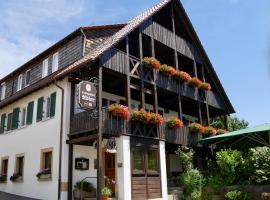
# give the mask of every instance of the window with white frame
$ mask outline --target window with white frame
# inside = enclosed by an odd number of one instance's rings
[[[32,70],[27,70],[25,73],[25,87],[29,85],[30,83],[30,71]]]
[[[42,74],[42,78],[47,76],[48,74],[48,58],[44,60],[43,61]]]
[[[20,120],[21,124],[20,123],[21,127],[24,127],[26,124],[26,118],[27,110],[25,106],[24,108],[22,108],[21,112],[21,116]]]
[[[6,84],[4,83],[2,83],[1,86],[1,100],[5,99],[6,88]]]
[[[59,64],[59,58],[58,60],[59,56],[59,53],[57,52],[53,54],[52,63],[52,72],[54,72],[58,70]]]
[[[17,91],[20,91],[22,88],[23,74],[20,74],[18,78]]]

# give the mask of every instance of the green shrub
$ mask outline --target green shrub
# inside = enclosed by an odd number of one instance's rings
[[[194,150],[192,149],[190,149],[186,147],[179,147],[177,151],[175,151],[176,154],[179,158],[181,162],[184,169],[185,170],[187,170],[193,168],[193,160]]]
[[[94,189],[93,185],[92,184],[92,183],[85,181],[78,181],[80,182],[76,182],[75,187],[74,185],[75,189],[86,191],[93,191]]]
[[[190,197],[195,200],[200,199],[201,195],[201,190],[202,186],[203,178],[200,172],[196,169],[190,169],[186,171],[180,176],[180,182],[184,189],[184,196],[186,197]]]
[[[250,194],[247,193],[239,190],[233,190],[228,192],[227,191],[226,196],[225,194],[226,199],[231,200],[251,200],[251,198]]]

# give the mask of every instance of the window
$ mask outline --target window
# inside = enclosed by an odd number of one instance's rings
[[[31,70],[27,70],[25,73],[25,87],[29,85],[30,83],[30,74]]]
[[[12,118],[13,114],[11,113],[10,112],[7,116],[7,131],[10,131],[12,128]]]
[[[50,102],[51,100],[49,96],[46,101],[46,106],[45,113],[45,117],[48,118],[50,117]]]
[[[45,101],[43,96],[38,99],[37,116],[37,122],[42,121],[44,117],[45,118],[50,118],[55,116],[56,97],[56,92],[54,92],[48,97],[47,97]]]
[[[21,125],[20,123],[21,127],[22,127],[26,125],[26,115],[27,111],[26,108],[22,108],[21,115]]]
[[[18,154],[17,156],[16,154],[15,169],[14,174],[19,175],[17,176],[23,177],[24,165],[24,154]]]
[[[158,171],[158,154],[157,150],[151,150],[153,149],[149,150],[148,151],[148,172],[151,173],[157,173]]]
[[[23,74],[20,74],[18,78],[17,91],[20,91],[22,88]]]
[[[34,101],[30,102],[29,101],[27,108],[27,113],[26,124],[28,125],[32,124],[33,118],[34,105]]]
[[[40,97],[38,100],[37,107],[37,112],[36,121],[38,122],[42,120],[43,118],[43,109],[44,97]]]
[[[58,62],[59,58],[58,60],[59,55],[58,57],[59,53],[57,52],[53,54],[52,67],[52,72],[54,72],[58,70],[59,64],[59,60]]]
[[[42,175],[46,175],[46,177],[43,176],[45,178],[51,178],[52,171],[53,149],[54,148],[45,148],[47,149],[42,149],[41,152],[41,158],[40,173],[41,173],[39,178],[43,178],[42,177]]]
[[[43,61],[42,74],[42,78],[46,77],[48,74],[48,58]]]
[[[2,83],[1,86],[1,99],[0,100],[6,99],[5,98],[6,88],[6,84],[4,83]]]
[[[144,155],[143,151],[138,149],[135,149],[132,151],[133,155],[133,173],[143,173],[144,169]]]
[[[2,182],[6,182],[7,178],[8,170],[8,157],[2,157],[1,166],[1,170]]]
[[[13,109],[12,118],[12,122],[11,129],[13,130],[17,129],[19,124],[19,120],[20,108],[18,107]]]

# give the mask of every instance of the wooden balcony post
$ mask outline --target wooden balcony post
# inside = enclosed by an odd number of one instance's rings
[[[143,81],[144,75],[143,71],[143,67],[141,64],[140,68],[140,72],[141,84],[141,95],[140,93],[141,99],[141,108],[145,109],[145,100],[144,85],[144,79]],[[139,47],[140,61],[142,64],[143,60],[143,56],[142,41],[142,34],[140,29],[139,36]]]
[[[131,99],[130,84],[130,68],[129,53],[129,39],[130,38],[126,37],[126,52],[127,60],[126,58],[127,62],[126,65],[128,69],[126,79],[126,106],[131,109]]]
[[[99,66],[98,77],[99,82],[98,87],[98,116],[99,114],[98,121],[98,132],[97,151],[97,159],[98,163],[97,178],[97,199],[101,199],[102,177],[103,179],[102,170],[102,66]]]
[[[176,39],[175,26],[174,15],[173,2],[171,5],[171,18],[172,24],[173,34],[173,38],[174,54],[174,63],[177,70],[179,69],[178,56],[176,44]]]
[[[157,113],[158,113],[158,101],[157,90],[156,83],[157,77],[157,73],[154,69],[153,71],[154,79],[153,91],[154,97],[154,112]],[[155,53],[154,40],[152,36],[151,39],[151,51],[152,57],[155,57]]]
[[[183,120],[182,106],[181,95],[182,94],[178,93],[178,116],[181,121]]]
[[[224,125],[226,130],[229,130],[228,117],[228,116],[225,112],[224,117]]]
[[[198,101],[198,113],[199,119],[199,123],[202,124],[202,114],[201,107],[201,103],[202,102]]]

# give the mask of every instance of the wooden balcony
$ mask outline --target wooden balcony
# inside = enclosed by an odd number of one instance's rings
[[[200,138],[200,135],[196,133],[190,133],[188,127],[184,127],[180,129],[170,129],[165,126],[158,127],[153,125],[145,124],[138,122],[131,121],[125,120],[119,117],[113,116],[108,112],[107,108],[104,108],[101,115],[103,123],[102,124],[102,133],[104,137],[112,137],[110,136],[118,137],[122,135],[127,135],[146,138],[160,139],[164,140],[168,143],[178,144],[180,145],[197,146],[197,142]],[[79,113],[75,114],[71,119],[70,130],[70,135],[74,136],[75,135],[96,133],[98,128],[98,119],[91,117],[91,112],[86,111]]]

